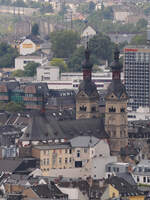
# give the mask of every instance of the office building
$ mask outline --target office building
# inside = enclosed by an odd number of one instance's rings
[[[140,107],[149,107],[150,105],[150,46],[126,46],[124,49],[124,77],[126,89],[129,96],[129,99],[128,106],[132,108],[132,110],[135,110]]]

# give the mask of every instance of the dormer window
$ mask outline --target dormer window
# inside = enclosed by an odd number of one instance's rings
[[[109,112],[116,112],[116,108],[114,108],[113,105],[110,109],[109,107]]]
[[[81,106],[80,107],[80,111],[86,111],[87,107],[83,105]]]

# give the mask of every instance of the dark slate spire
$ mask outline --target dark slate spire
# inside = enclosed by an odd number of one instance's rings
[[[83,80],[87,79],[90,80],[91,80],[91,73],[93,64],[90,62],[90,51],[88,45],[88,41],[87,43],[87,47],[85,51],[85,60],[84,60],[82,65],[83,71]]]
[[[119,61],[119,55],[120,53],[117,45],[114,52],[114,60],[110,66],[112,73],[112,82],[109,86],[107,90],[107,95],[109,95],[113,93],[119,98],[120,98],[123,93],[125,93],[127,97],[126,89],[124,85],[122,84],[121,79],[121,73],[123,66]]]
[[[112,72],[115,71],[120,71],[121,73],[123,66],[119,61],[119,56],[120,52],[117,45],[116,46],[114,53],[114,60],[111,64],[110,67]]]
[[[122,70],[123,66],[120,62],[119,59],[119,54],[120,54],[117,44],[114,52],[114,60],[111,64],[110,67],[112,72],[112,76],[113,80],[117,80],[120,79],[120,74]]]

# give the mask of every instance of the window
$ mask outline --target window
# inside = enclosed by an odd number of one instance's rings
[[[46,165],[46,159],[43,160],[43,165]]]
[[[91,112],[96,112],[96,107],[94,105],[91,109]]]
[[[137,182],[139,182],[139,176],[137,176]]]
[[[84,148],[84,153],[87,153],[88,152],[88,148]]]
[[[67,163],[68,162],[68,158],[65,158],[65,163]]]
[[[143,177],[143,181],[145,184],[146,181],[146,177]]]
[[[121,108],[120,111],[121,112],[125,112],[125,108]]]
[[[61,165],[62,159],[62,158],[59,158],[59,162]]]
[[[83,105],[81,106],[80,107],[80,111],[86,111],[87,107]]]
[[[68,152],[66,148],[65,151],[66,154]]]
[[[47,165],[49,165],[49,158],[47,158]]]
[[[108,167],[108,172],[111,172],[111,167]]]
[[[72,158],[69,158],[69,162],[71,163],[72,162]]]
[[[77,150],[77,157],[80,157],[80,150]]]
[[[72,153],[72,149],[69,149],[69,154],[71,154]]]
[[[116,112],[116,108],[114,108],[113,105],[110,109],[109,107],[109,112]]]

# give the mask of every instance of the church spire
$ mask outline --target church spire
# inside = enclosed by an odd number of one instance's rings
[[[87,46],[85,50],[85,59],[82,65],[83,71],[83,80],[91,80],[92,68],[93,65],[92,64],[90,61],[90,52],[88,44],[88,43],[87,41]]]
[[[114,60],[111,64],[110,66],[112,73],[112,79],[115,80],[120,80],[120,74],[122,70],[123,66],[120,62],[119,60],[119,56],[120,52],[119,53],[118,45],[116,45],[114,53]]]

